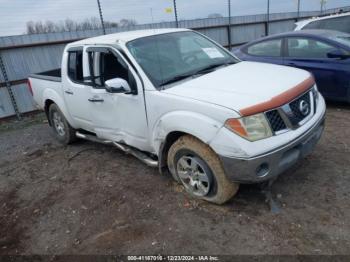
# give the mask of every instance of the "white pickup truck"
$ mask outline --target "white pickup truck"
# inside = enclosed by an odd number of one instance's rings
[[[308,72],[288,67],[252,62],[241,62],[225,49],[205,36],[193,31],[184,29],[164,29],[127,32],[96,37],[68,44],[64,50],[61,69],[29,76],[29,84],[36,102],[46,113],[57,139],[63,143],[68,144],[79,138],[115,145],[120,149],[135,156],[150,166],[158,167],[161,173],[171,173],[175,180],[182,184],[191,195],[215,203],[222,204],[231,198],[237,191],[240,183],[256,183],[276,177],[312,151],[323,132],[325,111],[325,101],[318,91],[313,78]]]

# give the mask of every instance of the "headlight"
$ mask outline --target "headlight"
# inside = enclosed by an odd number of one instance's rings
[[[250,141],[255,141],[270,137],[272,136],[272,132],[269,124],[264,114],[260,113],[255,115],[244,117],[237,119],[228,119],[225,123],[225,127],[229,129],[244,138]]]

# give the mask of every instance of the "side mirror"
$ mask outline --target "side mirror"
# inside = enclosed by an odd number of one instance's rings
[[[123,79],[119,78],[115,78],[113,79],[112,79],[105,81],[105,88],[107,92],[112,93],[127,93],[125,94],[131,93],[131,89],[127,81]]]
[[[333,50],[327,53],[327,57],[330,58],[338,59],[342,60],[345,59],[350,58],[350,55],[349,54],[345,54],[345,53],[338,49],[334,49],[336,50]]]

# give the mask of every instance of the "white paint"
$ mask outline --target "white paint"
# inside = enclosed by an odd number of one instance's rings
[[[318,107],[318,113],[304,125],[296,130],[254,142],[249,142],[225,128],[224,124],[227,119],[240,117],[239,110],[269,100],[302,82],[310,76],[308,72],[297,69],[275,65],[251,62],[241,62],[237,64],[220,68],[213,72],[194,79],[179,82],[162,91],[157,91],[125,46],[127,42],[137,38],[151,35],[183,31],[183,29],[164,29],[158,30],[135,31],[97,37],[70,44],[66,48],[74,46],[88,46],[92,45],[101,46],[108,44],[119,45],[129,57],[141,76],[141,80],[131,68],[138,85],[138,95],[118,94],[107,93],[104,89],[95,89],[89,86],[76,86],[67,79],[67,60],[66,49],[62,62],[62,83],[53,82],[32,78],[32,84],[35,100],[42,109],[46,99],[51,99],[56,102],[72,126],[76,128],[82,128],[95,133],[101,138],[117,141],[122,141],[141,150],[157,154],[161,143],[169,133],[179,131],[193,135],[211,146],[216,153],[226,156],[249,157],[272,150],[295,139],[307,131],[318,119],[325,109],[324,99],[320,99]],[[68,98],[62,91],[66,89],[72,89],[78,96],[74,98]],[[87,98],[96,96],[104,99],[104,103],[90,103]],[[85,54],[84,59],[84,77],[89,75],[87,60]],[[209,51],[210,55],[217,56],[215,52]]]
[[[312,22],[317,21],[325,20],[339,17],[350,16],[350,15],[348,12],[346,13],[334,15],[331,15],[323,17],[318,17],[305,20],[300,21],[295,23],[296,27],[294,30],[297,31],[302,30],[304,27]]]

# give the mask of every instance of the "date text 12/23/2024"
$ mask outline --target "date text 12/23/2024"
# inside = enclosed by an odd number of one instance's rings
[[[158,255],[156,256],[129,256],[127,257],[128,261],[220,261],[219,257],[215,256],[205,256],[207,255],[199,256],[178,256],[174,255],[166,256]]]

